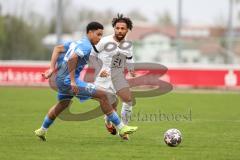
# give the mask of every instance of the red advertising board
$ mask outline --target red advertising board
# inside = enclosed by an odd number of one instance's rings
[[[167,72],[160,78],[170,83],[174,86],[179,87],[221,87],[236,87],[236,88],[240,87],[240,68],[235,66],[236,67],[230,66],[223,66],[219,67],[215,66],[210,67],[206,67],[197,66],[199,67],[183,66],[173,67],[169,66]],[[13,85],[16,86],[48,86],[48,81],[42,78],[42,74],[48,67],[47,63],[38,64],[32,63],[23,64],[25,63],[0,63],[0,85],[3,86]],[[138,70],[136,75],[140,75],[145,72],[142,70]],[[155,69],[154,74],[159,73]],[[83,72],[84,75],[87,72]]]

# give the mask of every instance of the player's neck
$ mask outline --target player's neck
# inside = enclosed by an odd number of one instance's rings
[[[115,35],[113,35],[113,39],[117,42],[119,43],[125,40],[125,36],[122,40],[118,40]]]

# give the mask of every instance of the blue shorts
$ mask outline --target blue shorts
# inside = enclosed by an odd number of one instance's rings
[[[68,99],[72,99],[74,97],[78,98],[81,102],[82,102],[88,99],[92,98],[92,97],[96,92],[96,86],[94,84],[85,82],[78,79],[76,79],[76,83],[79,89],[79,93],[77,95],[73,94],[70,84],[70,80],[69,79],[63,80],[65,81],[56,79],[58,90],[58,95],[57,97],[59,101]]]

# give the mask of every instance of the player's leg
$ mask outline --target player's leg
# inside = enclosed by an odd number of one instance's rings
[[[87,83],[83,81],[79,80],[76,80],[76,83],[79,89],[79,95],[76,96],[80,98],[81,101],[81,96],[89,97],[93,97],[94,99],[98,99],[102,111],[114,125],[121,129],[124,125],[123,124],[119,118],[117,114],[113,109],[110,103],[109,102],[108,97],[112,95],[111,94],[110,92],[106,92],[106,90],[102,88],[98,87],[95,85],[91,83]]]
[[[114,87],[116,93],[121,99],[123,103],[122,102],[121,116],[122,120],[125,125],[127,125],[130,120],[132,112],[132,95],[130,91],[129,85],[127,81],[123,75],[120,75],[116,77],[115,76],[113,80],[112,78],[112,83]],[[120,137],[124,140],[129,140],[129,136],[126,134],[125,134]]]
[[[75,96],[77,97],[81,100],[82,97],[88,98],[93,97],[94,99],[98,99],[99,103],[100,101],[100,106],[102,111],[115,126],[120,129],[123,128],[124,125],[117,114],[113,109],[108,100],[108,94],[112,94],[111,93],[107,93],[105,90],[99,87],[97,87],[94,84],[85,82],[78,79],[76,79],[76,83],[78,87],[79,91],[79,93]]]
[[[108,92],[113,93],[115,93],[112,86],[111,85],[111,80],[110,82],[107,78],[105,81],[100,80],[97,78],[96,77],[95,85],[102,89],[103,89]],[[105,126],[108,132],[112,134],[112,135],[116,135],[117,133],[117,131],[115,127],[109,119],[107,115],[104,115],[104,118]],[[108,100],[114,110],[117,111],[118,100],[115,94],[107,94]]]
[[[124,124],[127,125],[128,125],[129,121],[130,121],[132,113],[132,97],[129,87],[125,87],[117,91],[117,95],[121,98],[122,102],[121,114],[121,118]],[[129,140],[129,135],[127,134],[125,134],[120,137],[124,140]]]
[[[78,79],[79,80],[76,80],[77,85],[79,88],[79,95],[76,95],[78,98],[79,96],[81,101],[81,96],[88,97],[92,97],[96,99],[100,102],[100,106],[102,111],[108,118],[119,130],[119,134],[123,134],[128,133],[130,134],[136,131],[137,129],[137,127],[133,127],[129,126],[123,124],[116,111],[115,112],[108,100],[108,98],[107,94],[111,94],[113,93],[108,93],[103,89],[102,89],[91,83],[87,83]]]
[[[46,134],[48,129],[53,123],[57,116],[65,109],[70,105],[71,101],[71,99],[65,99],[60,101],[55,105],[51,108],[49,109],[48,113],[45,117],[43,121],[42,125],[39,129],[35,130],[35,135],[39,137],[41,140],[46,141]]]
[[[114,110],[110,104],[108,99],[108,95],[106,94],[110,94],[112,93],[108,93],[103,90],[99,88],[95,90],[97,91],[92,95],[94,98],[98,98],[100,103],[100,106],[103,112],[107,117],[109,121],[110,121],[119,129],[121,129],[124,125],[121,121],[118,115]]]
[[[116,110],[117,112],[117,108],[118,102],[117,98],[115,98],[116,100],[112,103],[110,103],[111,101],[108,103],[113,104],[111,105],[115,112]],[[105,124],[107,125],[111,125],[111,121],[108,119],[106,115],[104,116]]]
[[[120,75],[113,78],[112,83],[114,87],[116,93],[121,99],[123,103],[122,102],[121,116],[122,120],[125,125],[127,125],[130,120],[132,112],[132,96],[129,85],[127,81],[123,75]]]
[[[116,135],[117,133],[117,131],[115,127],[111,122],[105,114],[104,118],[105,122],[105,126],[109,133],[113,135]],[[118,100],[116,96],[114,94],[114,97],[108,97],[112,99],[109,99],[110,104],[112,104],[112,108],[117,112],[117,110]],[[114,103],[111,103],[112,102]]]
[[[124,125],[117,113],[112,107],[109,102],[107,94],[111,94],[113,93],[108,93],[103,90],[99,88],[95,90],[94,94],[92,94],[92,97],[97,98],[99,99],[100,105],[101,108],[103,112],[107,117],[119,130],[119,134],[121,135],[130,134],[136,131],[138,127],[135,127]]]
[[[132,112],[132,95],[130,90],[129,87],[124,87],[126,88],[123,88],[118,91],[117,90],[117,94],[122,100],[122,104],[121,115],[123,123],[126,125],[128,124],[131,118]]]
[[[115,135],[117,134],[117,131],[115,127],[109,119],[107,115],[104,115],[104,118],[105,126],[107,130],[110,134]],[[118,101],[116,101],[116,102],[112,104],[112,108],[116,111],[117,111],[117,107]],[[95,100],[99,101],[99,98],[92,98]]]
[[[66,109],[66,108],[70,106],[71,102],[72,102],[71,99],[64,99],[66,100],[62,100],[60,101],[48,111],[47,117],[52,120],[54,121],[62,111]]]

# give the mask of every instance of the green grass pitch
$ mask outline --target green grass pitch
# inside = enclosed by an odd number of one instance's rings
[[[68,122],[57,119],[52,127],[48,130],[47,142],[41,142],[34,136],[33,131],[39,128],[45,115],[48,110],[56,101],[56,92],[49,89],[43,88],[23,88],[1,87],[0,92],[0,160],[61,160],[98,160],[109,159],[116,160],[120,159],[165,160],[240,160],[240,95],[236,93],[180,93],[172,92],[168,94],[152,98],[137,98],[137,104],[134,109],[134,115],[130,124],[139,126],[139,130],[135,134],[130,137],[130,141],[122,141],[119,137],[108,134],[105,129],[102,117],[87,121],[81,122]],[[179,146],[174,148],[166,146],[163,141],[163,133],[170,128],[177,128],[183,133],[183,141]],[[91,100],[84,103],[80,103],[75,100],[70,110],[74,113],[84,112],[96,107],[97,103]]]

